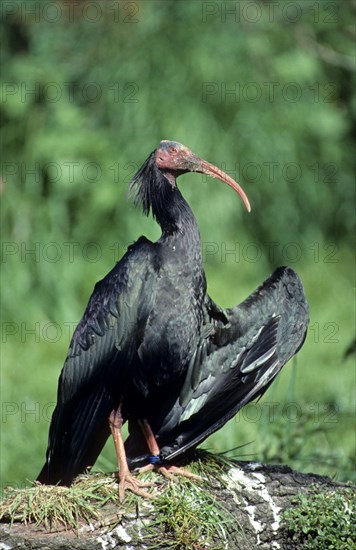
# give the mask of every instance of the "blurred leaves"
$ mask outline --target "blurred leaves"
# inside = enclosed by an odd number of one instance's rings
[[[318,53],[318,43],[352,57],[352,37],[345,31],[354,11],[351,4],[303,2],[297,11],[272,8],[269,2],[257,3],[256,9],[248,11],[248,2],[238,3],[239,17],[222,13],[224,4],[199,2],[183,3],[149,1],[128,3],[96,3],[100,16],[75,4],[70,12],[66,6],[71,2],[60,2],[62,18],[34,10],[34,16],[25,15],[36,2],[18,3],[18,9],[3,22],[3,34],[8,47],[4,55],[6,63],[2,78],[5,100],[3,107],[5,153],[2,161],[22,162],[29,169],[38,162],[40,166],[36,177],[23,171],[7,178],[6,196],[17,193],[20,203],[30,198],[41,209],[48,229],[56,223],[46,205],[58,193],[66,211],[74,208],[84,225],[90,200],[106,209],[110,203],[119,205],[116,212],[122,223],[131,214],[123,198],[128,178],[114,178],[113,165],[140,164],[162,137],[184,142],[201,155],[234,171],[244,185],[258,214],[246,222],[246,233],[259,240],[273,240],[277,234],[293,240],[296,228],[301,238],[315,232],[349,239],[354,219],[349,205],[353,195],[351,140],[354,122],[350,115],[354,97],[352,71],[326,62]],[[211,187],[212,201],[219,200],[220,210],[224,210],[225,225],[234,231],[238,207],[221,189]],[[89,183],[81,166],[91,162],[100,165],[101,175],[98,185]],[[65,163],[81,162],[71,182]],[[50,168],[42,169],[48,163],[57,163],[63,169],[58,179]],[[100,233],[104,239],[112,229],[101,217]],[[65,223],[68,236],[73,237],[78,229],[76,224]],[[25,37],[23,48],[17,49],[16,34]],[[196,201],[197,214],[204,212],[205,206]],[[71,197],[83,196],[81,203],[73,205]],[[7,228],[11,234],[15,221],[9,217]],[[36,238],[37,226],[33,223],[31,237]]]
[[[318,54],[318,43],[351,57],[353,44],[348,25],[353,13],[353,5],[306,1],[289,11],[261,1],[252,9],[249,3],[163,2],[158,1],[75,3],[60,1],[43,8],[39,2],[11,1],[2,24],[4,70],[1,83],[4,101],[2,107],[2,169],[4,184],[3,231],[9,241],[21,242],[64,241],[129,243],[142,232],[154,239],[159,233],[127,205],[126,192],[131,175],[163,137],[181,141],[237,178],[249,194],[253,213],[248,217],[231,193],[210,181],[200,184],[198,175],[186,176],[180,184],[197,217],[205,240],[240,239],[260,243],[295,240],[296,233],[302,244],[314,239],[351,242],[354,220],[352,135],[355,124],[351,114],[355,99],[352,71],[328,62]],[[32,275],[41,277],[35,264]]]
[[[356,13],[353,2],[308,1],[288,3],[263,1],[220,2],[157,0],[74,2],[68,0],[46,3],[16,0],[4,3],[1,22],[2,56],[1,155],[2,181],[3,278],[6,289],[2,302],[3,321],[78,321],[95,282],[106,274],[128,245],[142,234],[156,240],[160,230],[126,202],[129,179],[162,138],[180,141],[204,158],[220,166],[238,180],[250,198],[252,213],[248,216],[231,190],[197,174],[185,175],[178,183],[197,217],[206,249],[216,245],[219,253],[207,255],[208,287],[230,305],[264,278],[270,268],[288,260],[280,253],[260,259],[246,270],[235,264],[228,266],[223,258],[223,244],[229,251],[250,242],[261,249],[269,243],[278,243],[278,251],[295,242],[305,252],[317,244],[326,258],[323,243],[335,243],[338,261],[345,257],[344,273],[352,264],[347,250],[352,244],[355,217],[354,198],[355,73],[353,64],[354,32],[350,24]],[[334,293],[340,304],[337,313],[312,310],[312,315],[338,323],[343,314],[340,296],[348,291],[346,274],[330,292],[329,288],[340,265],[313,262],[303,267],[311,303],[325,304],[325,294],[318,290],[327,286],[327,299]],[[55,353],[46,349],[29,352],[26,341],[8,348],[11,363],[20,356],[22,365],[28,353],[30,367],[63,356],[69,342],[62,342]],[[10,396],[21,391],[22,367],[8,375]],[[44,396],[48,390],[35,384],[28,390]],[[340,331],[343,340],[351,339],[351,334]],[[329,351],[323,348],[323,360],[329,359]],[[58,373],[58,365],[53,365],[54,381]]]

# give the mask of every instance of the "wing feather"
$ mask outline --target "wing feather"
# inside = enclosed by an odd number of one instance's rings
[[[150,420],[161,448],[162,457],[168,460],[176,458],[201,442],[235,415],[241,407],[264,393],[280,371],[283,366],[300,348],[305,338],[309,320],[308,307],[301,281],[293,270],[284,267],[278,269],[256,290],[238,306],[223,311],[218,307],[220,319],[215,325],[215,331],[209,342],[203,340],[193,357],[187,371],[186,378],[176,402],[165,418],[155,417]],[[128,454],[135,464],[135,456],[139,460],[140,443],[129,438],[127,445]],[[209,308],[213,312],[212,301],[209,297]]]
[[[113,407],[118,405],[127,380],[127,374],[134,365],[140,343],[139,336],[142,332],[141,327],[148,317],[154,301],[156,288],[155,284],[154,255],[153,244],[143,238],[133,245],[122,259],[106,277],[96,284],[82,319],[75,330],[59,380],[57,403],[51,421],[46,462],[38,478],[40,482],[69,484],[73,478],[95,462],[109,434],[108,417]]]

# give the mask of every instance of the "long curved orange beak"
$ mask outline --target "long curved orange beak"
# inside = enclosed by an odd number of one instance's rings
[[[215,166],[208,162],[204,160],[197,157],[198,167],[194,170],[196,171],[218,179],[227,184],[235,190],[241,198],[248,212],[252,210],[247,196],[240,185],[232,178],[224,172]]]

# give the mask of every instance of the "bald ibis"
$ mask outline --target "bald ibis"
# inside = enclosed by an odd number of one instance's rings
[[[51,420],[46,461],[37,480],[47,484],[70,484],[74,477],[94,464],[111,431],[118,457],[121,499],[126,488],[146,496],[144,485],[130,474],[121,431],[124,422],[129,421],[130,436],[125,447],[132,465],[144,456],[164,471],[161,460],[169,461],[187,452],[220,427],[244,405],[264,392],[284,365],[303,343],[308,322],[308,308],[302,285],[294,271],[281,267],[256,291],[239,306],[229,309],[220,308],[207,294],[199,231],[194,215],[177,187],[176,178],[188,172],[201,172],[227,183],[240,195],[248,211],[250,207],[247,197],[237,182],[216,167],[193,154],[187,147],[173,141],[162,141],[135,175],[131,184],[135,204],[140,205],[147,216],[151,210],[163,233],[155,244],[142,236],[127,252],[107,276],[96,285],[83,316],[74,333],[58,384],[57,404]]]

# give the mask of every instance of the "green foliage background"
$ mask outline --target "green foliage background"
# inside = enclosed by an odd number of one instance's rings
[[[127,188],[131,175],[163,138],[178,141],[235,176],[249,195],[253,213],[247,214],[230,189],[197,175],[186,175],[178,181],[199,222],[210,295],[224,307],[242,301],[277,265],[288,264],[299,272],[311,305],[311,324],[308,339],[295,364],[288,365],[260,404],[248,407],[204,445],[220,452],[245,444],[234,454],[242,458],[286,462],[297,468],[351,478],[354,448],[353,389],[355,380],[353,356],[342,359],[354,336],[354,268],[352,249],[354,230],[354,157],[355,107],[352,17],[356,16],[351,3],[322,1],[278,2],[218,2],[155,0],[40,3],[16,0],[2,4],[2,220],[2,346],[1,377],[2,425],[1,456],[2,482],[16,484],[35,478],[43,462],[50,416],[56,397],[56,385],[74,324],[80,319],[95,282],[105,275],[133,240],[142,234],[156,240],[160,229],[127,202]],[[113,449],[109,442],[97,464],[103,468],[115,468]]]

